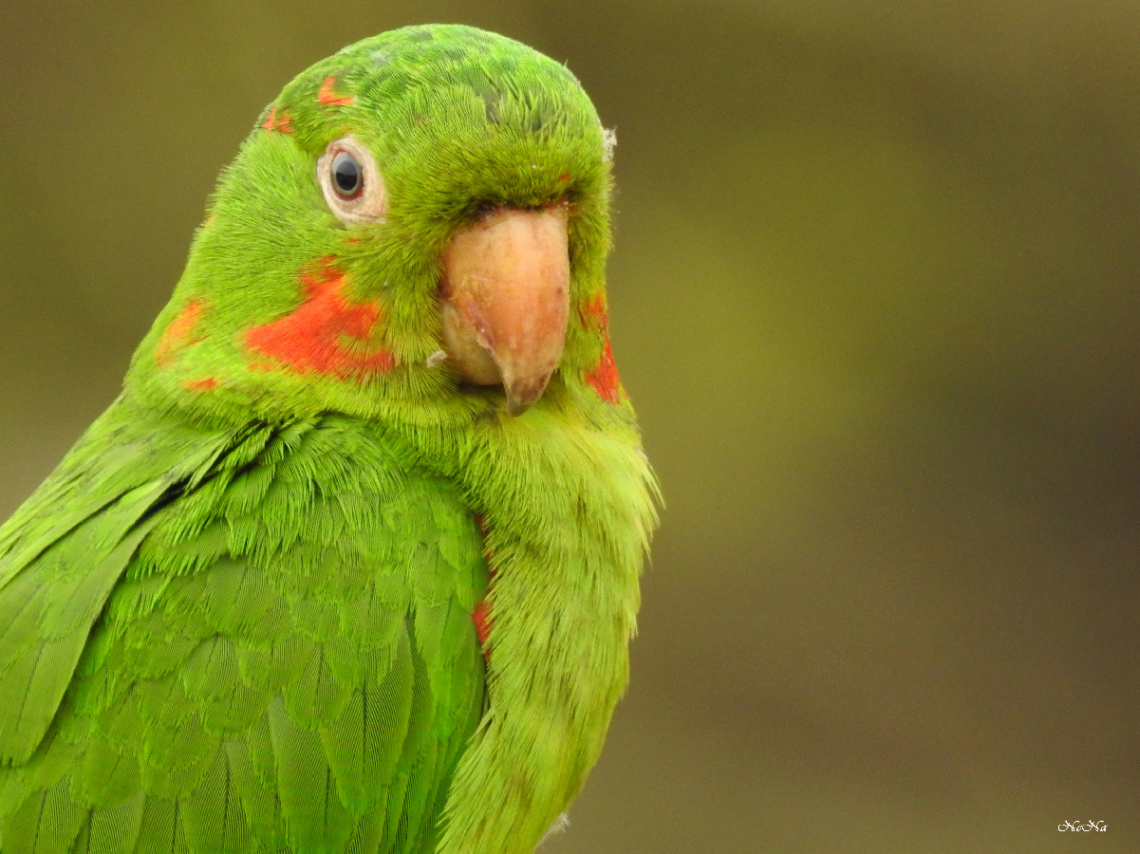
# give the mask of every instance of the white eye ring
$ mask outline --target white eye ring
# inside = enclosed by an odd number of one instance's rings
[[[373,157],[366,147],[352,136],[347,136],[332,141],[317,162],[317,175],[326,203],[333,214],[346,224],[356,225],[383,221],[387,208],[387,191],[382,177]],[[358,183],[349,190],[341,186],[335,171],[340,167],[344,179],[343,169],[346,164],[355,163],[359,170]]]

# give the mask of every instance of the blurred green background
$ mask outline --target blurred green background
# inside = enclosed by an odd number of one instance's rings
[[[543,852],[1132,852],[1140,850],[1138,499],[1140,495],[1140,7],[1132,0],[921,0],[907,4],[852,0],[551,0],[279,3],[217,0],[190,4],[3,3],[0,16],[0,518],[26,496],[115,393],[130,353],[171,291],[212,183],[264,106],[293,75],[346,43],[408,22],[457,21],[501,31],[570,64],[618,136],[617,248],[609,267],[615,351],[669,502],[646,585],[630,695],[619,709],[604,757],[572,813],[572,829]],[[1109,827],[1091,839],[1057,831],[1059,822],[1093,819]]]

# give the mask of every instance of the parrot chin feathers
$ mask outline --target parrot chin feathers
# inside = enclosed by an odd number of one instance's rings
[[[460,381],[480,386],[503,385],[510,414],[519,415],[532,406],[542,395],[561,358],[565,342],[569,305],[568,211],[564,204],[536,210],[496,209],[454,234],[444,254],[440,309],[444,347]]]

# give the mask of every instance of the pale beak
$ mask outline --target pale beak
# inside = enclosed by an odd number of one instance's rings
[[[443,256],[443,277],[441,287],[441,313],[444,349],[461,380],[476,385],[503,385],[511,415],[519,415],[539,400],[560,360],[565,342],[569,302],[568,212],[563,204],[539,210],[496,209],[454,234]]]

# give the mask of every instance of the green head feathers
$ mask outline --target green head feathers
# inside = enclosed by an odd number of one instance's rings
[[[460,391],[457,376],[440,354],[439,292],[442,254],[455,232],[492,208],[531,209],[563,204],[568,211],[570,285],[565,350],[540,406],[582,406],[618,414],[625,406],[606,338],[604,264],[609,244],[608,205],[610,174],[609,143],[589,99],[567,68],[511,39],[463,26],[423,26],[391,31],[348,47],[299,75],[264,112],[234,163],[225,171],[173,298],[134,357],[127,392],[210,421],[248,416],[250,407],[271,422],[327,409],[368,417],[404,415],[446,421],[501,407],[501,390]],[[331,142],[347,139],[376,169],[364,168],[365,191],[377,217],[337,215]]]

